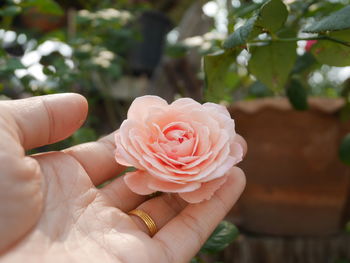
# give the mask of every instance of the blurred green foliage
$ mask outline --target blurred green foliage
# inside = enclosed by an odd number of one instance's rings
[[[112,98],[110,86],[122,76],[127,68],[125,60],[132,42],[139,37],[135,29],[130,25],[135,17],[128,11],[122,9],[125,5],[126,1],[102,1],[97,4],[92,1],[76,1],[81,10],[63,7],[53,0],[8,0],[0,6],[0,71],[1,93],[9,98],[21,98],[34,95],[41,95],[65,92],[77,92],[83,95],[88,99],[90,107],[89,117],[84,127],[66,141],[44,148],[48,149],[58,149],[74,144],[94,140],[101,134],[108,132],[119,124],[125,116],[125,112],[120,110],[118,98]],[[31,73],[35,70],[35,74]]]

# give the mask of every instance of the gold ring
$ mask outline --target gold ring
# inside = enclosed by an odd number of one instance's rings
[[[150,233],[150,236],[153,237],[157,232],[157,227],[154,221],[148,214],[141,210],[137,209],[131,211],[127,214],[132,215],[134,215],[138,217],[144,222],[148,229]]]

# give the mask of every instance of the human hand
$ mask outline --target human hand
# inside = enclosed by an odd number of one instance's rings
[[[75,146],[60,152],[45,153],[25,158],[24,149],[29,149],[58,141],[68,136],[81,125],[87,114],[87,105],[85,99],[75,94],[67,94],[40,97],[17,101],[0,102],[0,163],[2,172],[0,176],[0,199],[2,203],[0,219],[0,248],[4,262],[93,262],[188,262],[197,252],[210,234],[236,201],[244,188],[245,178],[242,172],[238,167],[231,169],[228,181],[215,194],[210,200],[197,204],[188,204],[174,195],[165,194],[149,200],[130,191],[121,177],[99,190],[95,187],[120,173],[124,169],[114,161],[114,143],[113,134],[98,141]],[[159,230],[153,238],[149,237],[148,229],[138,217],[128,215],[127,212],[136,208],[143,210],[153,218]],[[239,142],[245,147],[244,140],[239,137]]]

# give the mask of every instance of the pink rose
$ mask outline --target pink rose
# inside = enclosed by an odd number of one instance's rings
[[[186,201],[192,203],[200,202],[205,199],[209,200],[214,193],[227,179],[226,172],[233,166],[242,160],[243,152],[241,145],[235,141],[236,134],[234,121],[225,107],[212,103],[206,103],[202,105],[192,99],[186,98],[179,99],[169,105],[166,101],[156,96],[144,96],[135,99],[129,109],[127,118],[115,134],[116,146],[115,158],[117,162],[126,166],[134,166],[138,170],[125,174],[124,181],[134,193],[145,195],[158,191],[173,193],[177,193]]]

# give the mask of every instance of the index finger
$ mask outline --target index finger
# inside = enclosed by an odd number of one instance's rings
[[[107,180],[112,178],[121,173],[125,168],[125,167],[117,163],[114,158],[114,152],[116,147],[114,141],[114,132],[107,136],[102,138],[95,142],[90,142],[74,146],[62,151],[68,154],[75,158],[83,167],[89,176],[91,180],[95,185],[99,185]]]

